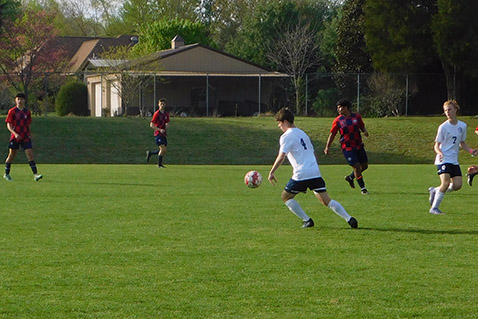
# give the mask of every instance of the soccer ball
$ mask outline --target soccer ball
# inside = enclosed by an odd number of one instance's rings
[[[244,181],[246,185],[250,188],[256,188],[260,186],[262,182],[262,175],[258,172],[253,170],[248,172],[247,172],[244,178]]]

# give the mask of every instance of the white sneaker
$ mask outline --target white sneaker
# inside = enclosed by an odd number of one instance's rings
[[[430,214],[439,215],[444,215],[445,213],[441,211],[437,208],[431,208],[429,212]]]
[[[9,174],[4,174],[3,178],[8,181],[12,181],[13,180]]]
[[[435,187],[431,187],[428,189],[429,193],[429,201],[431,207],[433,204],[436,192]]]
[[[34,181],[38,181],[43,178],[43,176],[39,174],[35,174],[34,177]]]

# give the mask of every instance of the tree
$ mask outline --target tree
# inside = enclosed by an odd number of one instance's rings
[[[28,99],[29,92],[33,81],[43,76],[44,72],[50,72],[59,68],[64,60],[65,55],[65,51],[57,47],[52,47],[47,44],[56,37],[57,31],[53,25],[52,21],[54,16],[43,11],[35,11],[27,8],[15,21],[8,21],[5,25],[5,32],[0,35],[0,70],[5,76],[10,85],[18,91],[23,91]]]
[[[271,62],[279,66],[281,69],[292,77],[294,87],[296,104],[296,112],[300,114],[302,110],[302,105],[301,96],[303,96],[303,85],[305,82],[305,75],[306,71],[319,64],[319,58],[318,54],[319,48],[319,44],[315,39],[315,32],[309,29],[308,25],[297,25],[282,33],[281,37],[275,42],[267,55]]]
[[[367,50],[371,57],[374,68],[379,71],[386,72],[412,72],[425,65],[437,59],[437,55],[435,51],[431,34],[431,23],[433,14],[436,12],[436,0],[417,0],[413,1],[407,0],[381,1],[383,0],[366,0],[364,9],[365,13],[365,17],[363,25],[366,42]]]
[[[438,12],[433,18],[433,22],[432,26],[434,43],[441,60],[446,77],[448,98],[460,100],[461,96],[462,84],[466,77],[474,76],[478,75],[478,35],[476,31],[478,27],[478,22],[476,18],[478,11],[478,2],[471,0],[452,1],[450,0],[438,0]]]
[[[206,45],[215,46],[208,37],[208,31],[204,24],[200,22],[192,22],[188,20],[178,20],[180,19],[166,20],[164,19],[143,27],[140,33],[140,41],[132,50],[136,56],[142,56],[162,50],[171,48],[171,41],[176,35],[180,35],[184,39],[186,44],[199,43]]]
[[[2,28],[4,20],[14,18],[18,13],[18,9],[19,11],[20,4],[18,1],[12,0],[0,0],[0,32],[2,32],[1,28]]]

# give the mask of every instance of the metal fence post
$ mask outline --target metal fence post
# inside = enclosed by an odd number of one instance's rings
[[[357,112],[360,113],[360,73],[357,73]]]

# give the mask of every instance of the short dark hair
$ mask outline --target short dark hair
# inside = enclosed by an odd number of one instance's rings
[[[158,100],[160,101],[158,102],[162,102],[166,103],[167,102],[166,98],[162,98]]]
[[[20,92],[21,93],[19,93],[14,97],[17,98],[21,98],[25,99],[26,98],[25,94]]]
[[[351,102],[347,99],[341,99],[338,101],[337,102],[336,106],[344,106],[349,108],[349,110],[352,106]]]
[[[289,123],[293,124],[294,122],[294,115],[290,109],[285,107],[283,108],[281,108],[275,115],[275,120],[277,121],[284,122],[286,119]]]

